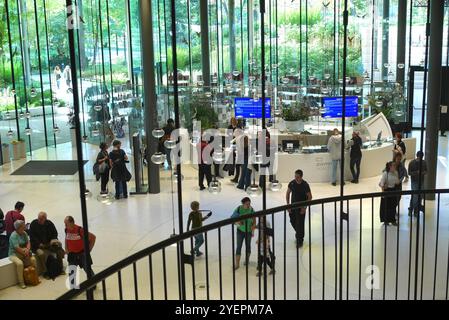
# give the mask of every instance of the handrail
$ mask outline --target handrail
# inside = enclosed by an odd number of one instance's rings
[[[197,234],[206,233],[212,230],[218,229],[235,223],[239,221],[248,219],[248,216],[240,216],[238,217],[225,219],[202,227],[185,232],[157,243],[131,255],[107,268],[95,275],[89,280],[81,283],[78,289],[71,289],[56,300],[66,300],[71,299],[81,294],[98,283],[117,272],[129,266],[135,262],[156,252],[162,249],[192,237]],[[337,196],[293,203],[292,204],[275,207],[264,211],[256,211],[250,218],[257,218],[301,207],[310,206],[319,204],[332,203],[338,201],[347,201],[352,200],[384,197],[387,192],[379,192],[375,193],[369,193],[348,195],[341,197]],[[389,197],[398,196],[420,194],[418,195],[433,194],[449,194],[449,189],[435,189],[433,190],[416,190],[394,191],[388,192]]]

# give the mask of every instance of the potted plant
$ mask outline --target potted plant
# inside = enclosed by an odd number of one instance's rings
[[[309,120],[310,114],[310,107],[305,103],[295,102],[288,106],[284,106],[282,112],[282,117],[285,123],[285,128],[286,126],[287,131],[294,132],[300,132],[304,130],[304,122]]]
[[[13,160],[17,160],[21,159],[26,158],[26,151],[25,140],[21,139],[17,140],[15,140],[11,141],[12,154],[12,158]]]

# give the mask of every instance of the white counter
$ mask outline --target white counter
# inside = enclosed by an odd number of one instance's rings
[[[323,183],[330,182],[332,162],[329,153],[313,153],[309,154],[299,153],[292,154],[284,153],[278,153],[277,172],[276,176],[278,180],[285,183],[291,181],[294,177],[294,172],[298,169],[303,170],[305,180],[311,183]],[[385,143],[381,146],[377,147],[372,147],[368,149],[362,149],[362,155],[360,179],[379,176],[384,168],[386,163],[392,160],[393,155],[392,151],[393,147],[392,143]],[[413,159],[416,152],[416,138],[408,138],[403,140],[407,148],[406,152],[407,160]],[[345,176],[346,180],[352,180],[352,176],[349,167],[349,151],[345,156]],[[339,180],[339,169],[337,172],[337,180]]]

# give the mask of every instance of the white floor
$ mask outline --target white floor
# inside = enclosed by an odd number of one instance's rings
[[[85,167],[88,189],[92,191],[93,196],[87,200],[89,229],[97,235],[97,242],[93,252],[94,270],[98,272],[129,255],[169,237],[173,232],[173,223],[178,234],[178,220],[176,186],[171,184],[169,171],[161,171],[161,194],[155,195],[133,196],[126,200],[103,203],[97,200],[99,185],[92,176],[92,160]],[[312,299],[322,298],[323,277],[323,267],[325,272],[325,298],[331,299],[335,298],[334,204],[325,207],[325,215],[321,215],[321,206],[312,208],[311,231],[312,246],[309,246],[307,231],[305,247],[297,252],[294,243],[294,234],[287,217],[285,253],[284,261],[283,214],[276,215],[275,222],[277,268],[275,288],[276,298],[284,298],[283,269],[285,264],[288,276],[286,290],[288,299],[297,299],[296,268],[299,275],[299,299],[309,299],[309,279],[312,283]],[[19,200],[26,203],[24,213],[28,221],[34,219],[39,211],[46,211],[63,239],[63,220],[66,215],[73,215],[76,221],[81,224],[79,190],[77,176],[13,176],[9,174],[27,162],[22,160],[0,167],[0,207],[6,212]],[[385,233],[378,219],[378,202],[374,208],[374,225],[371,224],[371,200],[363,201],[363,209],[360,213],[358,201],[350,203],[350,230],[349,234],[350,256],[350,280],[348,298],[358,298],[360,216],[362,220],[362,298],[369,299],[371,294],[364,286],[366,277],[365,268],[371,264],[371,240],[374,244],[374,264],[383,270],[383,260]],[[201,208],[214,210],[208,223],[228,218],[246,193],[235,188],[227,177],[222,181],[223,189],[219,196],[198,190],[196,171],[188,166],[183,166],[183,208],[185,225],[191,200],[200,200]],[[396,262],[396,249],[400,248],[399,273],[399,298],[407,298],[409,234],[411,220],[406,214],[409,198],[404,196],[399,231],[400,246],[396,246],[397,230],[390,226],[388,234],[386,298],[395,298]],[[58,277],[55,282],[43,280],[39,286],[23,290],[16,287],[11,287],[0,291],[0,299],[54,299],[66,291],[65,277]],[[444,298],[447,265],[449,213],[449,196],[443,196],[440,202],[440,214],[437,298]],[[223,228],[222,233],[222,278],[225,298],[233,298],[231,235],[230,228]],[[216,231],[209,234],[209,276],[210,298],[219,298],[219,275],[218,240]],[[436,202],[429,202],[426,217],[426,242],[425,258],[430,267],[435,259]],[[168,298],[178,299],[178,289],[175,246],[166,249]],[[33,160],[70,160],[75,156],[69,143],[53,148],[39,150],[33,153]],[[447,138],[440,139],[437,188],[448,187],[449,175],[447,164],[449,153]],[[345,186],[345,194],[353,194],[378,192],[378,178],[370,178],[356,185],[349,183]],[[164,298],[161,255],[157,253],[153,260],[155,298]],[[149,298],[148,260],[137,263],[140,298]],[[339,195],[339,188],[326,184],[311,184],[314,199]],[[256,258],[254,253],[249,267],[249,297],[258,298],[258,283],[255,273]],[[236,273],[236,298],[246,298],[246,273],[243,265]],[[195,264],[195,282],[198,287],[206,284],[205,259],[199,258]],[[127,268],[122,275],[124,286],[124,298],[133,298],[132,268]],[[267,192],[268,208],[284,204],[286,185],[280,192]],[[432,298],[433,271],[426,267],[424,275],[424,298]],[[96,147],[83,144],[84,159],[93,160],[97,153]],[[107,282],[108,298],[118,298],[115,278]],[[382,299],[383,277],[378,290],[374,290],[374,299]],[[262,208],[262,198],[253,198],[253,207],[257,210]],[[197,298],[207,298],[206,289],[197,288]],[[188,277],[187,296],[192,297],[192,282]],[[272,298],[273,279],[269,278],[268,291]],[[100,287],[96,294],[101,298],[102,292]],[[325,226],[323,243],[322,229],[323,221]],[[191,269],[187,267],[187,276],[191,276]],[[255,239],[251,249],[256,252]],[[313,258],[309,264],[309,253]],[[403,187],[409,189],[408,183]],[[304,177],[307,181],[307,171]]]

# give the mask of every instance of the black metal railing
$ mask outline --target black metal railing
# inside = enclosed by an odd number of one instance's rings
[[[255,213],[259,228],[263,217],[270,222],[273,231],[271,235],[271,253],[263,248],[268,245],[255,230],[254,238],[259,240],[257,245],[252,241],[253,252],[246,261],[244,251],[241,262],[249,262],[235,271],[236,224],[249,216],[231,218],[204,226],[165,240],[138,252],[107,268],[63,295],[58,299],[72,299],[91,291],[94,286],[99,285],[93,295],[93,299],[191,299],[195,300],[230,299],[324,299],[447,299],[449,280],[449,189],[389,192],[388,197],[403,197],[396,209],[398,226],[383,226],[379,220],[379,201],[386,193],[373,193],[321,199],[278,207]],[[296,248],[295,235],[287,220],[289,210],[296,209],[307,206],[305,226],[305,242],[302,248]],[[423,211],[416,217],[407,215],[408,199],[412,195],[419,195],[423,200]],[[263,258],[275,256],[275,272],[270,274],[268,264],[262,264],[261,275],[256,276],[259,251]],[[196,257],[190,253],[193,248],[195,235],[204,234],[204,256]],[[341,200],[344,212],[339,211]]]

